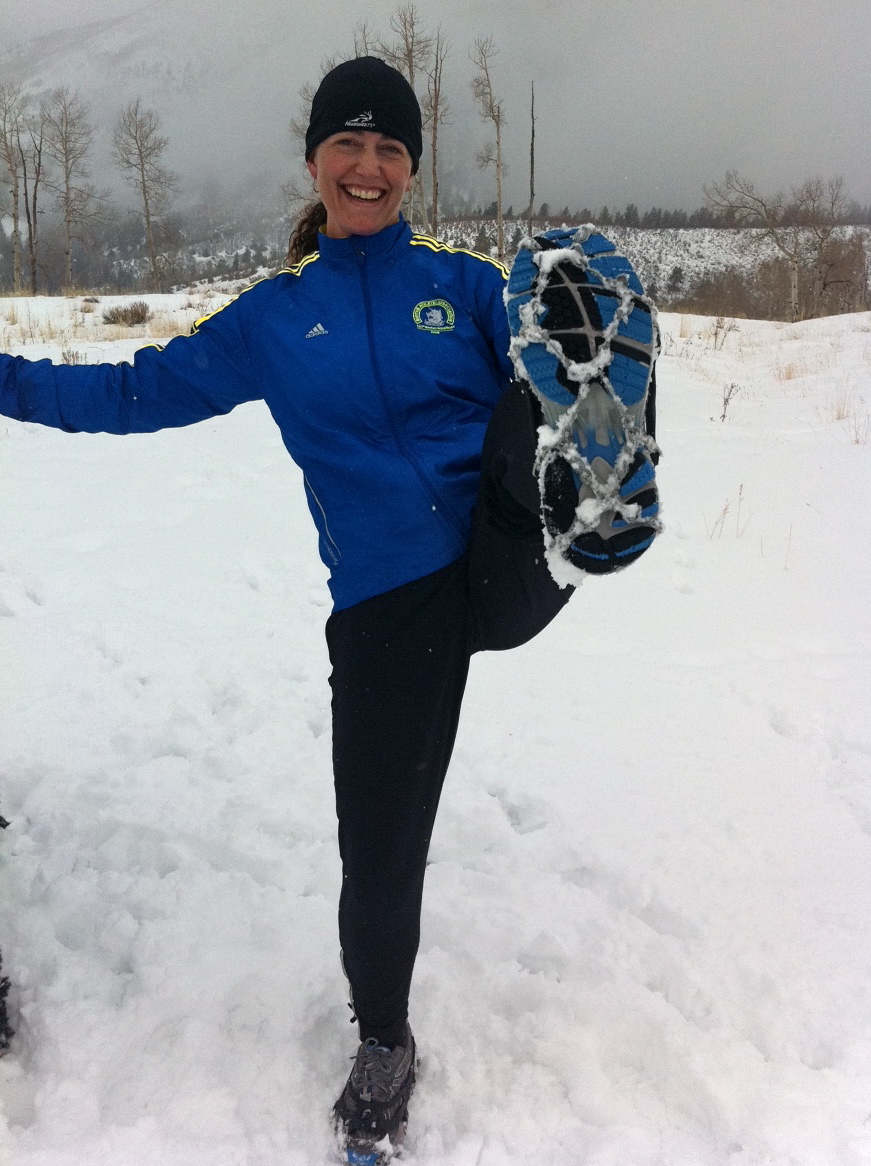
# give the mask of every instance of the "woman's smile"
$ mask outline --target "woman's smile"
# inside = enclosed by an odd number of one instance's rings
[[[373,131],[353,130],[334,134],[323,141],[316,149],[307,166],[317,185],[320,197],[327,212],[326,235],[333,238],[373,234],[398,221],[402,201],[412,182],[412,163],[407,148],[397,140]]]

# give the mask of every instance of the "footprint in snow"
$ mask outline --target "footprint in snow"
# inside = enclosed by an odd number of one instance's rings
[[[42,597],[36,589],[28,585],[19,577],[5,571],[0,570],[0,616],[11,617],[18,615],[23,609],[35,606],[40,608],[43,604]]]
[[[699,937],[699,929],[692,921],[664,903],[660,898],[646,891],[643,887],[587,865],[580,865],[560,873],[562,880],[586,890],[590,890],[612,908],[633,916],[659,935],[690,941]]]
[[[521,803],[510,800],[503,790],[491,790],[489,794],[497,800],[511,827],[518,834],[527,834],[543,829],[550,823],[550,809],[545,803],[528,800]]]

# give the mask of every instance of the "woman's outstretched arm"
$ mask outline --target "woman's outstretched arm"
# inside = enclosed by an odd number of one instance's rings
[[[173,338],[166,346],[150,345],[136,351],[132,362],[86,366],[55,365],[49,360],[33,361],[0,353],[0,414],[21,421],[35,422],[70,432],[142,433],[192,424],[213,416],[227,413],[240,403],[263,396],[252,372],[245,335],[244,316],[236,301],[221,312],[201,322],[190,336]]]

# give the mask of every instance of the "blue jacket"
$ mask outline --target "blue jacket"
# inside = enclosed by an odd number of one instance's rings
[[[478,483],[481,447],[488,419],[513,373],[508,357],[509,331],[502,297],[505,274],[501,264],[417,234],[402,220],[376,235],[338,240],[320,237],[320,252],[252,287],[196,325],[192,335],[138,350],[131,364],[68,367],[0,355],[0,413],[74,432],[133,433],[189,424],[229,411],[239,403],[263,398],[277,423],[289,453],[301,468],[337,610],[421,577],[455,560],[465,550]]]

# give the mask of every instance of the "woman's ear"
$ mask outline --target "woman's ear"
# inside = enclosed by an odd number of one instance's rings
[[[313,181],[316,182],[317,180],[317,166],[313,158],[306,161],[306,165],[311,176]]]

